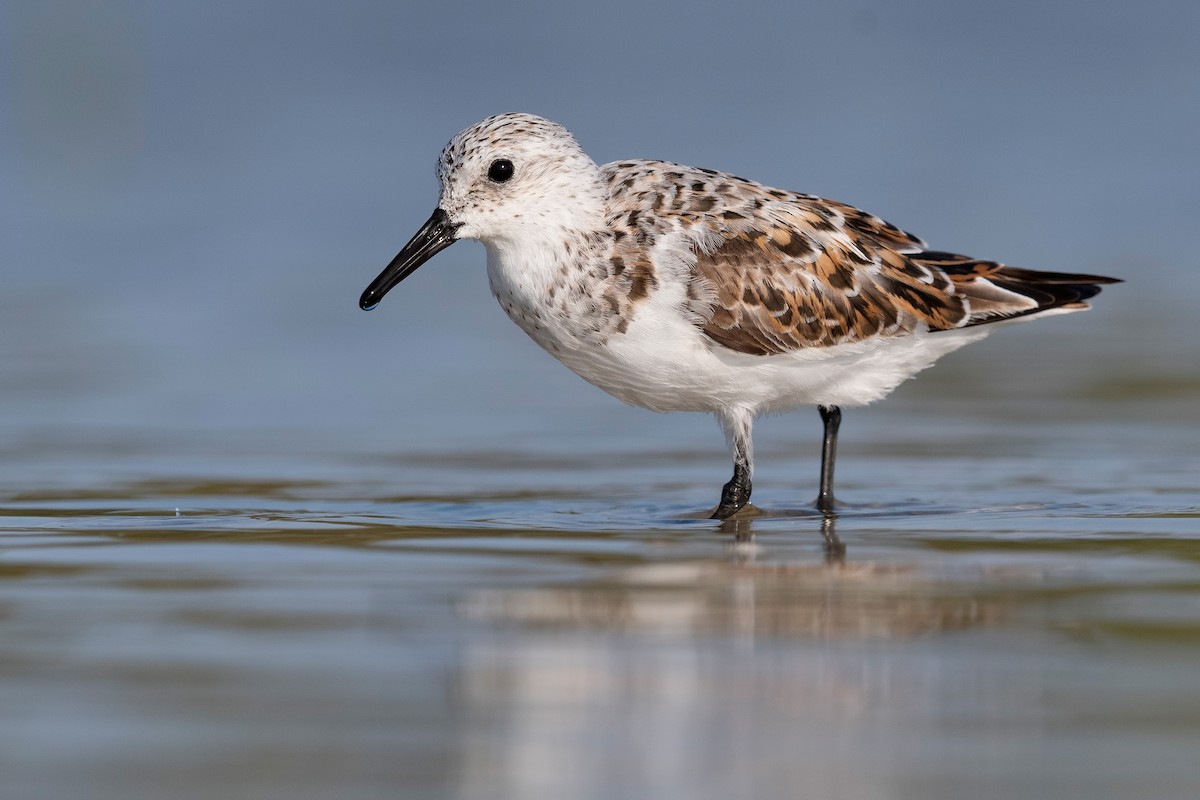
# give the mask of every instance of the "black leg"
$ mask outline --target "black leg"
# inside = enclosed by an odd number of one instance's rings
[[[721,520],[728,519],[748,503],[751,493],[750,467],[743,461],[735,461],[732,479],[724,485],[720,503],[711,518]]]
[[[733,477],[723,488],[720,504],[711,516],[712,519],[724,520],[730,518],[748,503],[751,494],[752,460],[752,439],[751,435],[753,415],[744,409],[731,408],[718,412],[716,416],[725,434],[730,447],[734,463]]]
[[[824,514],[832,514],[836,503],[833,493],[833,483],[838,430],[841,422],[841,413],[838,406],[818,406],[824,426],[819,493],[816,502],[817,509]]]

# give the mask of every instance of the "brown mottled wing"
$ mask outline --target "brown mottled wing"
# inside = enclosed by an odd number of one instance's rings
[[[961,327],[969,318],[968,306],[940,265],[924,264],[907,254],[921,251],[921,241],[882,221],[848,206],[802,195],[792,195],[731,223],[714,246],[698,248],[694,270],[697,280],[711,290],[714,301],[711,315],[701,325],[706,336],[731,350],[756,355],[777,354],[802,348],[827,346],[898,334],[921,328],[940,330]]]
[[[971,315],[965,325],[971,326],[1004,320],[1058,308],[1073,309],[1087,308],[1086,300],[1099,293],[1103,284],[1121,283],[1119,279],[1093,275],[1037,271],[1007,266],[999,263],[938,251],[924,251],[908,256],[916,263],[944,272],[953,283],[957,292],[968,300]]]
[[[614,232],[610,269],[614,312],[653,294],[661,283],[649,253],[658,240],[684,231],[696,255],[684,309],[711,340],[737,352],[765,355],[898,335],[917,330],[942,331],[1024,316],[1056,308],[1079,308],[1105,284],[1119,281],[1096,276],[1038,272],[926,249],[922,241],[881,219],[846,204],[770,187],[726,173],[657,161],[632,160],[604,165],[611,191],[609,226]]]

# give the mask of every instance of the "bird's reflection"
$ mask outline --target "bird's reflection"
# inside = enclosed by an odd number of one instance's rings
[[[844,564],[846,551],[845,545],[838,536],[836,530],[836,516],[831,514],[825,514],[822,519],[821,529],[824,541],[824,548],[825,560],[827,564]]]
[[[845,563],[846,547],[837,534],[836,526],[837,516],[834,512],[821,514],[820,530],[823,538],[823,549],[826,565],[841,565]],[[731,535],[736,544],[747,544],[754,541],[753,527],[758,515],[740,514],[722,521],[718,528],[721,533]]]
[[[458,610],[473,620],[504,623],[505,636],[474,643],[466,652],[458,691],[467,716],[480,715],[495,735],[474,739],[462,749],[463,796],[487,796],[503,784],[513,796],[573,796],[578,776],[598,767],[593,753],[598,730],[608,732],[621,764],[640,764],[644,771],[678,770],[671,784],[689,787],[688,796],[699,796],[712,789],[710,777],[692,786],[703,770],[682,767],[680,742],[705,756],[729,746],[729,730],[762,732],[761,747],[789,742],[786,763],[794,764],[797,784],[808,785],[829,757],[829,732],[857,724],[878,725],[878,710],[937,707],[946,676],[935,667],[905,659],[866,662],[855,648],[808,647],[810,640],[899,641],[993,623],[1004,616],[1003,599],[975,594],[969,584],[955,583],[912,563],[849,561],[833,515],[816,517],[807,512],[794,515],[747,515],[725,521],[718,530],[733,537],[726,558],[672,559],[670,553],[569,583],[475,592]],[[887,795],[856,767],[822,794]],[[752,764],[762,759],[757,746],[743,754]],[[720,794],[742,794],[733,786]]]
[[[968,588],[927,572],[915,564],[848,560],[835,515],[795,517],[795,522],[780,526],[780,517],[760,515],[725,521],[719,530],[732,536],[733,544],[728,559],[652,560],[635,566],[616,569],[567,585],[479,591],[471,595],[459,608],[468,617],[486,620],[502,619],[534,627],[560,630],[658,632],[689,635],[735,632],[739,637],[860,638],[901,638],[985,624],[1001,615],[999,601],[976,598]],[[798,536],[821,534],[822,556],[819,561],[797,556]],[[768,535],[755,536],[753,528],[758,523]]]

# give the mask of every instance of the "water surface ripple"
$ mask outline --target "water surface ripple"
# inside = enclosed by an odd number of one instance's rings
[[[1194,485],[1200,466],[1194,436],[1104,423],[1061,426],[956,425],[901,413],[903,434],[848,440],[842,465],[845,512],[828,522],[808,508],[808,442],[784,441],[764,447],[753,514],[721,525],[701,518],[725,472],[719,451],[624,444],[446,451],[249,446],[235,459],[220,442],[148,437],[116,453],[96,442],[23,445],[27,469],[6,468],[0,534],[0,769],[13,796],[279,796],[572,797],[790,795],[857,797],[1184,797],[1200,787],[1200,507]],[[1153,454],[1121,448],[1121,438],[1153,444]]]

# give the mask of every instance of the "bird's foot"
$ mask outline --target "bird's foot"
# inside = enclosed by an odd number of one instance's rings
[[[734,479],[724,485],[720,503],[712,515],[710,519],[723,520],[730,518],[744,507],[750,501],[751,487],[748,481],[744,482],[737,480],[736,475]]]

